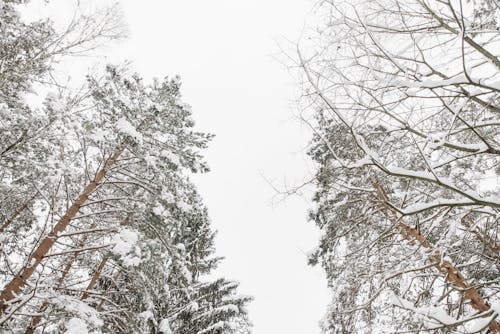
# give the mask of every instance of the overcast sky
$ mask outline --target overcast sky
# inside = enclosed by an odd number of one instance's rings
[[[184,101],[192,105],[198,129],[216,134],[216,137],[205,154],[212,170],[209,174],[196,177],[195,181],[208,207],[214,227],[218,230],[217,253],[226,257],[216,274],[241,281],[240,292],[256,298],[249,308],[255,334],[285,333],[290,334],[319,334],[318,323],[327,309],[328,295],[325,279],[320,269],[307,266],[305,254],[317,244],[319,235],[314,225],[306,220],[309,193],[304,198],[292,197],[282,202],[273,201],[274,191],[264,178],[271,180],[278,186],[298,184],[310,174],[305,150],[310,134],[293,116],[294,100],[297,96],[297,84],[282,64],[272,56],[278,53],[277,41],[284,37],[294,40],[299,37],[313,3],[305,0],[218,0],[206,1],[182,0],[144,1],[122,0],[121,4],[129,31],[129,38],[116,47],[103,51],[112,62],[133,61],[132,68],[146,78],[178,75],[182,76]],[[51,15],[70,16],[73,1],[59,0],[51,4]],[[37,4],[34,14],[46,10],[45,5]]]

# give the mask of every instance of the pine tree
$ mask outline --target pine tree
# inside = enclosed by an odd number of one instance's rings
[[[200,151],[206,147],[211,135],[194,131],[190,107],[181,100],[179,78],[156,80],[146,85],[137,74],[130,75],[124,67],[108,66],[102,75],[89,76],[87,88],[76,95],[59,87],[59,94],[49,94],[41,106],[34,108],[25,103],[26,93],[35,88],[32,84],[51,71],[55,58],[72,49],[90,45],[100,39],[120,26],[110,11],[104,11],[103,21],[84,18],[71,24],[71,34],[60,35],[52,29],[50,21],[24,25],[15,9],[16,2],[4,1],[0,28],[4,29],[0,41],[10,50],[0,76],[5,82],[2,109],[9,116],[0,121],[5,147],[1,151],[0,193],[2,202],[0,226],[3,268],[0,281],[3,287],[0,297],[0,329],[17,333],[88,333],[93,332],[134,333],[186,332],[194,330],[205,333],[233,333],[249,329],[245,306],[251,298],[236,296],[237,284],[222,279],[212,282],[206,278],[220,259],[214,257],[213,233],[206,210],[188,174],[209,171]],[[29,31],[39,31],[27,37]]]
[[[314,120],[307,120],[315,130],[310,155],[319,166],[314,180],[318,187],[310,217],[324,232],[319,247],[311,258],[311,263],[322,263],[334,295],[324,323],[324,333],[380,333],[403,331],[446,333],[500,331],[498,319],[498,214],[500,207],[497,185],[499,158],[499,91],[497,85],[500,63],[493,51],[500,43],[497,27],[498,7],[491,2],[374,0],[365,2],[325,1],[319,9],[328,19],[318,35],[311,37],[309,50],[299,52],[298,61],[305,79],[305,98],[314,105]]]

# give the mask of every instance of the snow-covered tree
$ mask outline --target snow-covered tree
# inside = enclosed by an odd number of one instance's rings
[[[188,175],[209,170],[200,152],[206,146],[212,135],[195,131],[190,107],[181,100],[179,78],[158,80],[146,85],[137,73],[132,75],[124,68],[109,65],[103,74],[88,76],[87,87],[76,94],[62,87],[57,87],[57,94],[50,93],[40,107],[30,107],[26,102],[26,93],[36,89],[35,82],[47,91],[54,87],[43,80],[57,58],[72,50],[88,49],[103,37],[114,38],[113,32],[120,26],[112,12],[104,11],[100,19],[82,17],[61,34],[54,31],[49,21],[24,24],[16,11],[16,1],[1,1],[0,44],[6,46],[5,67],[0,68],[2,84],[1,119],[0,194],[1,206],[0,237],[1,257],[0,330],[14,333],[188,333],[236,333],[236,328],[249,328],[245,306],[251,298],[236,296],[236,284],[225,280],[211,281],[204,276],[214,269],[219,259],[213,257],[213,236],[206,209]],[[193,317],[193,321],[185,322],[186,317]]]
[[[500,39],[498,28],[499,4],[490,1],[388,0],[350,1],[321,1],[318,11],[326,22],[299,47],[298,63],[304,76],[304,98],[313,109],[313,118],[303,117],[313,127],[314,135],[310,156],[319,164],[315,179],[318,189],[314,199],[317,205],[311,212],[311,218],[324,232],[319,248],[310,259],[312,263],[321,263],[326,271],[334,296],[324,323],[325,333],[450,332],[499,332],[499,225],[500,201],[499,192],[500,140],[499,97],[500,61],[497,56]]]

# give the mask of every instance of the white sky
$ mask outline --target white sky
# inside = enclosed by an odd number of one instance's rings
[[[297,86],[287,70],[271,56],[279,52],[276,41],[285,36],[293,40],[299,37],[312,3],[306,0],[214,0],[210,1],[194,0],[135,1],[121,0],[130,37],[117,47],[105,51],[112,62],[133,61],[133,69],[147,78],[178,74],[182,76],[184,100],[193,106],[197,129],[217,134],[205,155],[213,171],[194,179],[208,207],[214,227],[218,230],[216,245],[218,253],[226,258],[216,273],[241,282],[240,293],[256,297],[249,310],[255,334],[285,333],[290,334],[319,334],[318,323],[325,313],[329,295],[321,269],[307,266],[305,253],[317,244],[319,235],[313,224],[306,221],[308,203],[303,199],[295,197],[273,206],[270,202],[275,193],[260,174],[274,181],[278,185],[298,183],[309,174],[304,150],[311,134],[293,118],[293,102],[297,93]],[[60,0],[54,2],[51,15],[70,15],[72,2]],[[37,5],[35,11],[42,11],[42,5]]]

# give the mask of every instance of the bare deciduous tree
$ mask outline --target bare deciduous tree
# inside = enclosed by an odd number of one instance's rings
[[[500,331],[498,320],[499,267],[498,238],[500,204],[498,177],[500,162],[500,85],[500,62],[495,52],[500,44],[497,20],[500,9],[490,2],[479,3],[456,0],[387,0],[353,1],[321,1],[318,11],[326,17],[324,26],[299,47],[297,64],[302,70],[304,81],[304,98],[314,111],[315,123],[303,115],[315,132],[311,157],[320,164],[315,180],[319,187],[315,199],[319,205],[310,215],[325,232],[321,245],[312,260],[322,262],[336,291],[326,323],[327,333],[356,332],[375,323],[386,330],[435,331]]]

